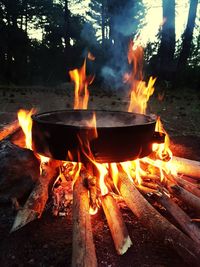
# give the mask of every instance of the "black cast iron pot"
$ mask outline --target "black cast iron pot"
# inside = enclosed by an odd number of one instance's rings
[[[150,116],[139,114],[126,112],[114,111],[86,110],[63,110],[59,111],[55,111],[38,114],[32,116],[33,123],[32,130],[33,149],[40,154],[54,159],[63,160],[84,161],[85,157],[81,143],[86,147],[88,140],[93,156],[97,162],[121,162],[147,156],[152,152],[152,143],[160,143],[164,142],[164,134],[155,132],[155,126],[156,120]],[[92,118],[95,111],[96,117],[96,126],[98,137],[96,135],[94,129],[88,126],[88,123]]]

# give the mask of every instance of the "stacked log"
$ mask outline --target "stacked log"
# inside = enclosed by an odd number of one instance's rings
[[[73,192],[73,205],[72,209],[73,217],[73,242],[72,263],[72,267],[97,267],[97,262],[95,248],[93,240],[92,228],[91,223],[89,211],[89,204],[88,191],[85,185],[85,180],[80,175],[76,181],[74,185]]]

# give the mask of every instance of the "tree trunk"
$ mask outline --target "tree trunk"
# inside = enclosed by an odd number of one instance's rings
[[[64,51],[65,57],[65,64],[68,66],[70,66],[72,61],[70,49],[71,48],[70,43],[70,14],[69,5],[68,7],[69,2],[70,1],[66,0],[64,2],[64,39],[65,47]]]
[[[70,13],[68,5],[68,0],[65,0],[64,15],[64,23],[65,21],[64,29],[64,33],[65,47],[68,48],[70,44],[69,29],[70,20],[69,22],[70,14]]]
[[[183,70],[185,67],[187,63],[187,60],[190,54],[191,47],[193,34],[193,30],[194,30],[196,14],[197,10],[198,0],[190,0],[190,5],[188,17],[187,25],[183,35],[182,49],[180,53],[178,64],[178,68],[179,70]]]
[[[101,15],[102,19],[101,17],[102,21],[101,25],[102,37],[102,47],[104,47],[105,41],[105,5],[104,1],[102,1],[101,6]]]
[[[161,37],[161,42],[159,50],[160,66],[160,75],[165,79],[170,80],[171,78],[171,72],[173,69],[173,63],[175,48],[175,0],[164,0],[162,1],[163,7],[163,23]]]

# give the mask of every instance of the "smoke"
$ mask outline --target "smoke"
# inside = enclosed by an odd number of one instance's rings
[[[141,27],[142,18],[144,17],[144,10],[142,0],[134,1],[136,0],[128,0],[124,1],[116,0],[103,1],[107,3],[107,21],[109,22],[107,26],[107,32],[109,32],[109,36],[104,40],[104,44],[100,44],[97,40],[97,35],[99,36],[99,32],[95,37],[95,29],[97,29],[94,22],[88,22],[83,25],[81,36],[88,44],[89,50],[91,46],[95,49],[94,50],[96,58],[96,68],[98,71],[95,78],[99,80],[110,88],[115,89],[119,88],[124,87],[123,80],[124,74],[128,71],[129,67],[127,57],[128,45],[130,41],[137,33],[138,28]],[[96,22],[100,24],[99,20]]]
[[[110,40],[109,44],[106,48],[107,59],[105,64],[101,70],[101,77],[105,83],[111,88],[116,89],[124,87],[123,78],[124,75],[129,69],[127,58],[128,45],[130,41],[137,33],[138,28],[141,27],[141,19],[144,15],[142,3],[139,1],[130,0],[128,1],[121,1],[116,5],[110,6],[110,14],[109,12],[111,27]]]

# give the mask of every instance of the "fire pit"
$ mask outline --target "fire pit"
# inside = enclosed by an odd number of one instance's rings
[[[85,159],[79,153],[83,154],[80,139],[84,142],[84,141],[88,140],[90,144],[90,148],[95,160],[102,163],[115,162],[121,162],[147,156],[152,152],[152,143],[163,143],[165,134],[161,133],[155,132],[155,127],[156,121],[154,116],[125,112],[113,111],[85,110],[66,110],[62,111],[57,111],[39,114],[32,116],[33,122],[32,131],[33,149],[38,153],[48,157],[60,160],[66,160],[81,161]],[[90,125],[93,119],[93,115],[95,115],[96,119],[95,125]],[[95,135],[94,131],[96,131],[98,136]]]
[[[131,99],[128,112],[114,111],[86,110],[89,97],[87,77],[77,78],[79,74],[85,74],[86,70],[80,71],[75,70],[76,75],[70,74],[76,85],[74,110],[64,110],[44,113],[33,115],[33,112],[20,111],[18,115],[19,121],[26,138],[26,148],[33,150],[32,157],[40,161],[40,176],[22,209],[18,210],[11,232],[15,231],[37,218],[41,217],[48,199],[50,190],[52,194],[53,215],[65,214],[66,201],[70,195],[73,202],[71,206],[73,217],[73,241],[72,266],[98,267],[91,223],[91,215],[96,214],[100,208],[104,212],[117,253],[121,255],[125,253],[133,243],[130,237],[118,204],[121,200],[129,208],[145,227],[159,240],[165,244],[171,246],[185,262],[196,266],[200,266],[200,229],[177,203],[178,200],[189,206],[198,214],[200,209],[200,191],[195,177],[199,177],[200,169],[199,163],[172,157],[172,153],[169,147],[169,137],[163,128],[160,120],[145,114],[148,100],[153,91],[155,79],[151,78],[148,83],[138,81],[136,76],[131,77]],[[172,223],[157,210],[158,205],[165,209],[174,218]],[[23,148],[23,152],[18,148],[9,143],[7,146],[7,138],[1,148],[6,150],[19,149],[20,153],[27,153],[27,149]],[[7,129],[6,133],[12,132],[13,127]],[[136,60],[132,49],[132,60]],[[182,177],[178,173],[186,175],[191,177]],[[85,81],[81,85],[79,81]]]

